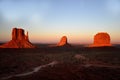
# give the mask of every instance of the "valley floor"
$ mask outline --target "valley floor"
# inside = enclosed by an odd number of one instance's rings
[[[50,47],[52,48],[46,47],[42,47],[44,48],[26,49],[0,49],[0,79],[3,80],[120,80],[120,49],[118,48],[110,47],[94,48],[76,47]]]

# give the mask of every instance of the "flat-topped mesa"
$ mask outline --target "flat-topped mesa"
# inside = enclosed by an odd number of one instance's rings
[[[91,44],[91,47],[95,47],[106,46],[112,46],[110,42],[110,37],[108,33],[104,32],[99,32],[101,33],[97,33],[94,37],[94,41],[92,46]]]
[[[69,45],[67,41],[67,37],[65,36],[63,36],[60,41],[57,45],[58,46],[66,46],[67,45],[68,46]]]
[[[12,33],[12,40],[28,40],[29,42],[28,35],[28,31],[26,36],[24,33],[24,30],[19,28],[13,28]]]
[[[24,29],[18,28],[13,28],[12,31],[12,40],[7,43],[0,46],[0,48],[35,48],[34,44],[33,46],[32,44],[29,40],[28,35],[28,31],[26,35],[24,33]]]

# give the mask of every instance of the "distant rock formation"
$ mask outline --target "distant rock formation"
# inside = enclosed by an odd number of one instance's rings
[[[24,30],[20,28],[13,28],[12,33],[12,40],[7,43],[4,44],[0,46],[0,48],[35,48],[35,46],[30,43],[28,36],[28,31],[26,35],[24,34]]]
[[[91,44],[91,47],[95,47],[106,46],[111,46],[110,39],[110,37],[108,33],[102,32],[101,33],[97,33],[94,37],[94,41],[92,46]]]
[[[28,36],[28,31],[26,36],[24,33],[24,30],[22,29],[13,28],[12,33],[12,40],[20,40],[18,41],[24,40],[29,41]]]
[[[67,39],[67,37],[65,36],[63,36],[60,41],[57,45],[58,46],[70,46],[70,44],[68,44]]]

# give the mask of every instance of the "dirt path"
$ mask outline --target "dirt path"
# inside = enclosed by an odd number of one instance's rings
[[[116,66],[108,65],[96,64],[86,64],[82,66],[87,67],[98,67],[111,68],[120,68],[120,66]]]
[[[57,64],[59,63],[56,61],[54,61],[48,64],[43,65],[33,68],[33,71],[26,72],[14,75],[6,76],[8,77],[2,77],[1,80],[5,80],[15,77],[20,77],[29,75],[34,74],[34,73],[39,71],[40,70],[45,67],[52,66],[56,65]]]

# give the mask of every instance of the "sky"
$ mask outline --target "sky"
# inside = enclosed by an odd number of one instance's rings
[[[106,32],[110,34],[112,44],[120,44],[120,0],[0,0],[0,41],[4,41],[5,42],[11,40],[11,32],[12,28],[16,27],[17,28],[23,28],[24,30],[29,32],[29,38],[31,42],[36,43],[58,43],[61,37],[63,36],[67,36],[69,44],[70,43],[85,44],[89,44],[93,43],[93,36],[99,32]]]

